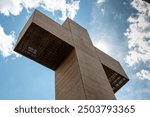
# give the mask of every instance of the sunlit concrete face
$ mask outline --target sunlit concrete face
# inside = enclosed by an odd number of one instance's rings
[[[104,100],[109,99],[116,99],[114,93],[120,89],[128,80],[128,78],[126,74],[122,68],[119,62],[114,59],[101,51],[95,47],[93,45],[86,29],[85,29],[78,24],[71,20],[72,19],[67,18],[63,25],[60,25],[49,18],[43,14],[36,10],[32,15],[27,23],[21,32],[16,46],[14,50],[19,53],[55,71],[56,99],[100,99]]]

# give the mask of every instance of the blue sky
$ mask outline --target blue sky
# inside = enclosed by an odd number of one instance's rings
[[[150,99],[150,32],[150,5],[145,2],[141,0],[56,0],[58,1],[50,0],[1,0],[0,3],[0,99],[11,99],[15,100],[26,99],[55,99],[55,86],[54,84],[55,80],[53,71],[25,57],[21,56],[13,51],[14,46],[20,32],[30,16],[35,9],[37,9],[60,24],[62,24],[67,17],[69,17],[75,21],[88,30],[92,41],[94,45],[103,51],[110,55],[116,59],[121,63],[127,74],[130,80],[123,88],[116,93],[117,99]]]

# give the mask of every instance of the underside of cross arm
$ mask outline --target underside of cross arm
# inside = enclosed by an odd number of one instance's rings
[[[95,47],[97,54],[101,63],[106,66],[110,68],[120,74],[125,77],[127,77],[127,76],[120,63],[116,60],[107,54],[103,52],[97,48]]]
[[[21,39],[22,37],[30,26],[31,24],[35,24],[47,31],[52,34],[56,36],[60,39],[64,41],[72,46],[73,46],[73,43],[71,37],[71,32],[65,28],[61,25],[51,19],[37,10],[35,10],[31,17],[30,17],[28,21],[25,25],[23,29],[20,33],[19,38],[17,42],[18,43]]]

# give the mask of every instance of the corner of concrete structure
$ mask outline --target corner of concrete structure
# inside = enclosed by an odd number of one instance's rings
[[[27,22],[19,34],[18,41],[17,39],[16,45],[18,45],[18,44],[25,33],[33,21],[33,18],[35,14],[35,10],[33,13],[34,14],[32,14]],[[15,52],[15,49],[14,50]]]
[[[71,31],[70,22],[68,16],[67,18],[62,25],[63,27],[70,31]]]

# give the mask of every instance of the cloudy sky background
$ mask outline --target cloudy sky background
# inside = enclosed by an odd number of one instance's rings
[[[72,19],[88,30],[93,43],[97,47],[103,51],[110,55],[116,59],[121,63],[127,74],[130,80],[123,88],[116,93],[117,99],[150,99],[150,33],[150,4],[147,3],[141,0],[74,0],[10,0],[1,0],[0,3],[0,99],[55,99],[54,76],[54,72],[49,69],[30,60],[14,52],[13,49],[17,40],[19,33],[31,15],[35,8],[37,9],[60,24],[68,17]]]

